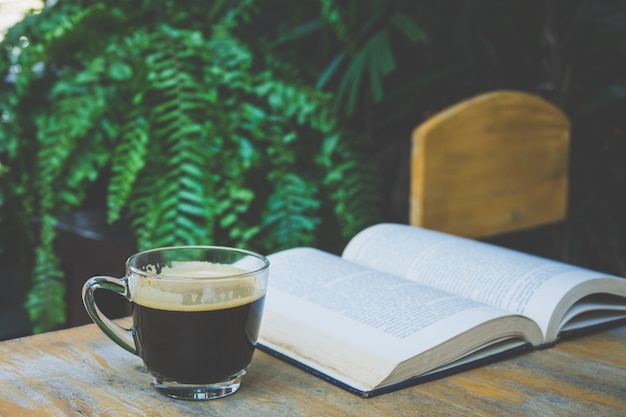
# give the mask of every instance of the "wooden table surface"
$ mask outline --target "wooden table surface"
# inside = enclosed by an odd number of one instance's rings
[[[179,416],[400,416],[413,415],[512,416],[517,415],[540,416],[626,416],[626,326],[562,342],[553,348],[527,353],[520,356],[434,381],[368,399],[358,397],[259,351],[255,353],[252,365],[239,391],[233,395],[219,400],[200,402],[174,400],[157,393],[152,387],[140,360],[114,344],[93,324],[70,329],[7,341],[0,343],[0,416]]]

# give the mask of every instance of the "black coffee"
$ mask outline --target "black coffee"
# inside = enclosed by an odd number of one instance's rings
[[[260,326],[264,296],[251,302],[239,305],[233,304],[225,304],[220,309],[178,311],[155,308],[133,303],[133,319],[138,338],[143,351],[142,356],[144,363],[153,374],[181,383],[200,384],[219,381],[238,372],[248,366],[254,350]],[[214,308],[209,305],[202,308]]]

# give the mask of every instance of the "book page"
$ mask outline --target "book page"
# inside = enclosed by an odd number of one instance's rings
[[[529,317],[539,324],[547,336],[550,320],[561,299],[576,286],[602,275],[593,271],[519,252],[482,242],[406,225],[381,224],[369,228],[355,236],[347,246],[342,255],[345,259],[405,277],[427,285]],[[551,331],[550,339],[554,337],[557,331]]]
[[[510,315],[510,313],[475,301],[346,261],[337,256],[309,248],[297,248],[270,255],[270,280],[259,342],[317,369],[323,366],[326,374],[341,380],[342,376],[353,373],[351,383],[360,378],[371,378],[381,380],[399,363],[419,353],[423,353],[459,335],[487,322]],[[539,330],[529,321],[523,327],[507,329],[498,339],[509,337],[529,338],[531,343],[538,343],[541,338]],[[476,339],[475,346],[457,345],[454,349],[475,349],[486,341]],[[377,368],[364,372],[364,364]],[[495,342],[496,335],[484,335]],[[447,358],[431,358],[440,361]]]

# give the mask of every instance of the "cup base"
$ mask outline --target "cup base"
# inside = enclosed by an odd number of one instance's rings
[[[241,379],[246,372],[246,368],[240,372],[220,382],[209,384],[190,384],[180,383],[156,376],[153,376],[153,385],[160,393],[173,398],[187,400],[209,400],[221,398],[235,393],[240,387],[241,383]]]

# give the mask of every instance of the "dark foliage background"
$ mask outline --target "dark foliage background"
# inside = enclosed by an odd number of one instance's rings
[[[539,94],[562,108],[572,121],[570,213],[567,222],[492,239],[495,243],[625,276],[626,223],[624,219],[626,174],[626,0],[302,0],[186,1],[160,0],[126,1],[65,0],[14,26],[1,44],[0,72],[6,77],[0,93],[0,217],[2,258],[26,257],[28,275],[21,283],[29,295],[30,314],[45,329],[63,321],[63,284],[52,247],[55,221],[65,212],[92,204],[104,206],[111,222],[129,221],[140,247],[210,241],[268,251],[307,243],[337,252],[354,231],[376,220],[407,222],[411,130],[435,112],[471,96],[496,89],[513,89]],[[157,162],[166,169],[161,172],[147,155],[163,155]]]
[[[309,79],[322,88],[336,92],[336,105],[371,146],[384,174],[386,214],[390,220],[405,222],[407,218],[408,162],[411,130],[432,114],[463,99],[494,89],[514,89],[541,95],[563,109],[572,122],[569,219],[566,223],[493,239],[496,243],[620,275],[625,275],[626,223],[623,216],[626,200],[626,3],[622,0],[526,0],[386,1],[369,0],[340,2],[318,1],[306,3],[322,9],[321,19],[310,18],[316,14],[302,12],[302,6],[287,8],[279,0],[265,11],[274,18],[263,22],[261,31],[270,45],[303,68],[308,68]]]

